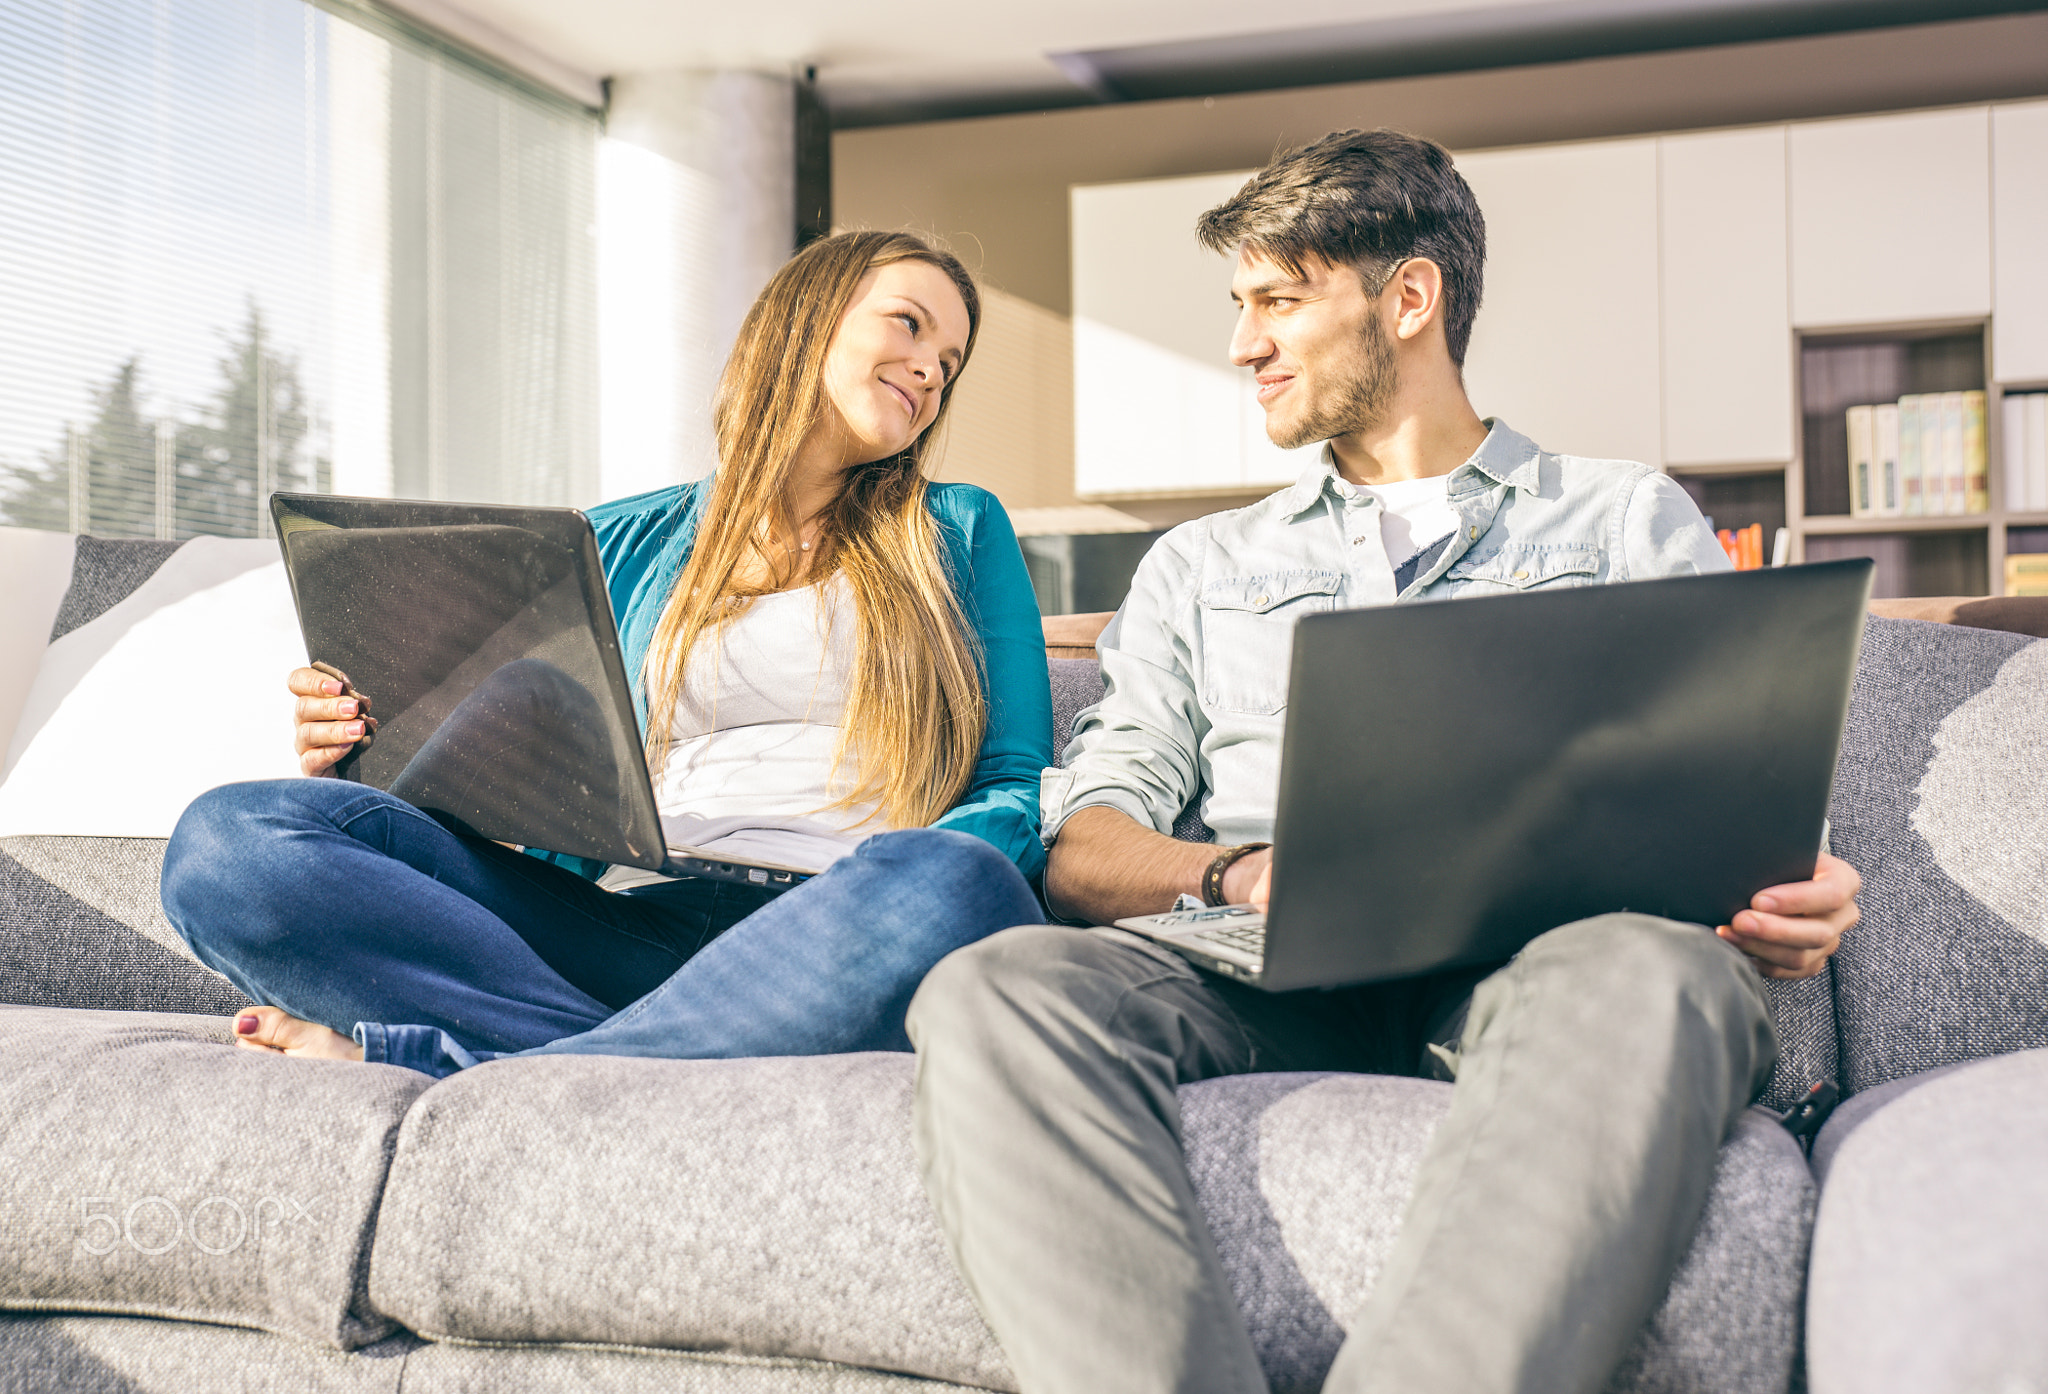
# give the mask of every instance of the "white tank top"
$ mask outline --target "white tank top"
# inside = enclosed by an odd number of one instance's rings
[[[819,868],[849,853],[866,837],[891,829],[872,804],[829,808],[847,789],[857,765],[851,752],[836,783],[832,768],[856,656],[856,624],[850,584],[842,574],[821,584],[753,598],[742,615],[699,639],[677,701],[666,764],[654,777],[654,791],[669,845],[697,847],[762,861]],[[602,883],[615,889],[659,878],[636,869],[615,867]],[[650,673],[649,688],[658,690],[662,675],[658,667]]]

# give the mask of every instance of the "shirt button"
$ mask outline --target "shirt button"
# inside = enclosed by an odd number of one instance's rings
[[[1263,606],[1269,603],[1269,597],[1265,595],[1260,595],[1255,598],[1253,603],[1259,606]]]
[[[1359,536],[1356,536],[1351,539],[1351,544],[1355,546],[1360,544],[1361,546],[1365,539],[1363,535]]]
[[[1469,528],[1469,537],[1474,540],[1478,538],[1480,529],[1475,525]]]
[[[1529,573],[1525,570],[1516,570],[1512,575],[1512,579],[1519,580],[1527,579]]]

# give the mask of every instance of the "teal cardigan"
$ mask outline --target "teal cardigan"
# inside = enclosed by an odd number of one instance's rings
[[[1029,575],[1007,515],[992,494],[971,484],[934,484],[927,488],[927,505],[940,530],[954,592],[979,639],[989,719],[970,785],[959,802],[932,825],[979,836],[1007,855],[1034,884],[1042,874],[1046,855],[1038,836],[1040,772],[1052,762],[1052,711],[1042,626]],[[639,679],[649,644],[677,575],[690,554],[709,479],[601,504],[587,512],[594,529],[642,729],[647,724],[646,697]],[[535,854],[591,877],[602,874],[603,863],[554,853]]]

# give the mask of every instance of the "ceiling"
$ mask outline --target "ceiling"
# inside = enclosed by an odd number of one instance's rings
[[[812,69],[835,126],[849,127],[1118,101],[1206,95],[1526,64],[2047,9],[2048,0],[1470,0],[1296,0],[1282,13],[1232,0],[987,0],[946,7],[878,6],[835,0],[758,0],[748,5],[716,5],[694,0],[389,0],[393,4],[561,85],[595,92],[597,79],[625,73],[715,67],[801,72]]]

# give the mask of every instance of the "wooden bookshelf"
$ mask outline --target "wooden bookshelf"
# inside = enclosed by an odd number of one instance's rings
[[[2048,512],[2008,512],[2004,497],[2003,397],[2009,393],[2048,391],[2048,382],[1997,382],[1987,368],[1990,363],[1990,326],[1982,320],[1886,324],[1793,333],[1795,377],[1794,457],[1789,466],[1744,462],[1672,465],[1670,471],[1719,529],[1763,524],[1767,551],[1777,526],[1788,529],[1792,562],[1868,555],[1878,562],[1877,597],[2002,594],[2007,553],[2048,553]],[[1848,513],[1846,412],[1849,406],[1893,401],[1907,393],[1984,390],[1989,509],[1977,514],[1904,517],[1855,517]]]
[[[1988,324],[1981,320],[1794,331],[1791,347],[1794,373],[1794,459],[1787,465],[1732,464],[1674,465],[1670,471],[1719,528],[1763,523],[1767,539],[1782,525],[1789,535],[1789,558],[1794,562],[1869,555],[1879,564],[1875,592],[1878,597],[1948,594],[1995,594],[2002,586],[2006,529],[2033,522],[2033,515],[2008,517],[2001,513],[1997,389],[1987,381]],[[1891,401],[1907,393],[1987,390],[1987,445],[1992,509],[1981,514],[1875,518],[1850,516],[1845,414],[1850,406]]]

